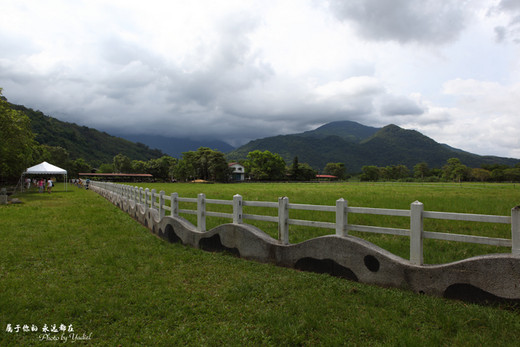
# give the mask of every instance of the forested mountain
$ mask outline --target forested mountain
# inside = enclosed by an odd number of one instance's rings
[[[381,128],[377,128],[363,125],[359,123],[351,121],[338,121],[334,122],[331,122],[321,126],[316,129],[302,133],[301,135],[309,137],[323,138],[331,136],[338,136],[346,140],[354,142],[359,142],[373,135],[378,132]]]
[[[441,168],[449,158],[455,157],[460,159],[463,164],[472,167],[479,167],[484,164],[503,164],[512,166],[520,162],[518,159],[489,156],[481,156],[440,144],[416,131],[403,129],[395,125],[389,125],[379,129],[365,126],[355,122],[346,121],[329,123],[312,131],[297,134],[276,136],[255,140],[227,154],[229,160],[238,160],[246,158],[248,153],[255,150],[268,151],[280,154],[288,164],[297,156],[300,162],[307,163],[316,169],[322,169],[328,162],[341,162],[345,164],[349,172],[360,172],[362,167],[366,165],[385,166],[403,164],[410,168],[421,162],[426,162],[431,168]]]
[[[147,160],[162,157],[164,153],[156,149],[151,149],[147,146],[141,143],[136,143],[90,128],[72,123],[64,122],[45,115],[41,112],[30,109],[23,106],[10,104],[12,108],[23,112],[29,117],[32,130],[36,135],[36,141],[43,145],[62,147],[68,152],[71,160],[82,158],[92,165],[96,166],[105,163],[112,163],[114,156],[121,154],[125,155],[133,160]]]

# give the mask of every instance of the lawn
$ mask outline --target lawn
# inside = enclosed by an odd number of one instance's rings
[[[421,295],[395,289],[378,288],[324,275],[309,273],[252,262],[221,253],[210,253],[160,240],[117,208],[93,192],[69,187],[70,192],[62,192],[59,184],[52,194],[31,193],[20,196],[24,204],[0,206],[0,304],[0,346],[54,344],[53,339],[94,346],[171,345],[435,345],[516,345],[520,337],[520,312],[512,307],[482,306]],[[449,189],[440,188],[438,193],[424,188],[417,197],[410,197],[407,188],[395,186],[378,186],[363,193],[363,186],[333,185],[167,185],[169,192],[178,191],[181,196],[195,196],[200,191],[212,198],[229,198],[239,192],[245,199],[275,201],[281,195],[289,196],[292,202],[330,204],[343,195],[352,205],[367,206],[372,200],[375,207],[404,208],[415,200],[424,201],[426,209],[507,215],[512,207],[518,204],[520,189],[511,186],[495,187],[492,194],[481,188],[462,188],[457,193],[468,205],[443,206],[440,201]],[[493,200],[497,189],[503,193],[485,208],[474,202],[474,193]],[[55,324],[58,332],[44,333],[44,326],[52,329]],[[23,325],[39,330],[23,332]]]
[[[337,199],[342,198],[348,201],[349,206],[362,207],[371,207],[409,210],[411,203],[417,200],[423,203],[425,211],[437,211],[510,216],[512,208],[520,204],[520,184],[453,184],[449,183],[433,184],[371,183],[323,183],[315,184],[303,183],[275,184],[151,184],[140,185],[144,188],[154,189],[158,192],[162,190],[169,194],[176,192],[182,197],[196,198],[198,193],[205,193],[206,198],[232,200],[233,195],[241,194],[245,200],[278,202],[278,197],[287,196],[292,203],[334,206]],[[426,264],[440,264],[464,259],[473,256],[494,253],[510,253],[511,249],[503,247],[433,240],[427,238],[424,242],[424,260]],[[449,221],[425,219],[425,230],[511,239],[511,225],[501,224]],[[363,238],[404,258],[409,259],[409,237],[351,232],[351,235]],[[410,218],[401,217],[349,214],[349,223],[408,229],[410,225]],[[326,234],[333,234],[335,230],[296,226],[290,226],[289,239],[291,243],[296,243]],[[334,213],[290,210],[290,218],[335,222]],[[277,223],[245,221],[258,227],[273,237],[278,238]],[[277,209],[255,208],[244,207],[244,213],[277,215]],[[230,219],[207,217],[207,230],[230,221]],[[207,210],[231,213],[231,207],[207,204]],[[180,208],[196,209],[196,204],[181,203]],[[196,216],[184,214],[183,217],[196,224]]]

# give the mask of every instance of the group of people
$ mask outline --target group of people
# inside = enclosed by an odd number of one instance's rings
[[[88,190],[89,188],[90,179],[87,178],[84,182],[81,178],[78,179],[73,179],[71,180],[72,184],[76,185],[79,188],[83,188],[83,187]]]
[[[36,187],[38,188],[40,194],[46,191],[51,194],[52,188],[54,185],[52,178],[46,179],[42,178],[36,179],[38,178],[35,178],[31,180],[30,178],[26,178],[25,183],[26,189],[29,190],[31,186],[31,184]]]

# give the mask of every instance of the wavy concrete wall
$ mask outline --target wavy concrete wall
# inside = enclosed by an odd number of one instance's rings
[[[387,287],[395,287],[421,293],[474,302],[507,302],[520,303],[520,256],[509,254],[497,254],[475,257],[453,263],[438,265],[415,265],[406,260],[362,239],[352,236],[342,237],[334,235],[320,237],[296,244],[284,245],[257,228],[247,224],[225,224],[205,232],[198,232],[195,226],[183,218],[166,216],[161,219],[157,210],[148,208],[143,204],[139,204],[120,195],[97,187],[91,188],[109,200],[142,224],[149,228],[155,235],[171,243],[178,243],[209,251],[226,251],[242,258],[254,260],[302,270],[329,274],[350,280]]]

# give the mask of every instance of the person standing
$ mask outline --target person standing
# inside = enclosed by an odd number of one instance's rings
[[[49,179],[47,183],[47,191],[50,195],[53,185],[53,183],[52,179]]]
[[[44,189],[44,179],[40,179],[38,183],[39,191],[39,193],[43,193]]]

